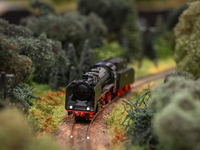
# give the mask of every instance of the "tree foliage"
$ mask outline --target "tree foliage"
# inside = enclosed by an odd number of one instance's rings
[[[187,72],[175,72],[171,73],[165,76],[164,83],[165,83],[172,77],[182,77],[186,79],[189,79],[194,80],[195,79],[192,74],[191,74]]]
[[[156,112],[154,116],[153,124],[155,132],[159,139],[160,145],[159,149],[169,150],[173,149],[180,150],[184,150],[182,149],[189,150],[187,149],[195,150],[199,149],[200,144],[198,139],[200,138],[199,134],[200,130],[199,124],[200,120],[198,116],[200,115],[200,82],[189,79],[182,77],[175,76],[170,78],[167,82],[156,86],[153,90],[152,96],[152,100],[149,106]]]
[[[175,48],[174,58],[177,64],[177,70],[180,71],[185,71],[191,73],[195,78],[199,78],[200,76],[200,62],[199,64],[200,58],[200,48],[199,50],[200,44],[199,39],[200,32],[199,27],[200,29],[200,22],[199,18],[200,14],[200,1],[195,1],[197,2],[192,2],[189,7],[189,8],[184,11],[181,16],[178,23],[175,28],[176,43]]]
[[[30,0],[30,3],[31,7],[36,8],[39,10],[40,15],[44,16],[45,15],[53,14],[56,15],[57,14],[53,6],[52,5],[41,0]]]
[[[10,24],[6,21],[0,18],[0,29],[6,29],[4,30],[0,30],[0,68],[8,74],[14,74],[14,77],[12,79],[8,80],[8,84],[9,96],[11,98],[10,102],[17,104],[15,105],[21,104],[20,108],[21,107],[27,112],[31,104],[29,101],[30,98],[33,98],[32,92],[29,88],[25,83],[30,79],[33,69],[37,70],[37,74],[46,74],[45,70],[48,70],[51,66],[61,65],[66,67],[68,64],[68,60],[65,56],[60,42],[49,40],[43,32],[38,38],[32,37],[32,32],[25,27]],[[41,78],[40,76],[37,78]]]
[[[113,42],[107,43],[109,42],[104,42],[104,46],[103,46],[99,48],[94,49],[94,52],[95,62],[97,62],[113,57],[125,57],[125,56],[127,52],[127,50],[121,46],[118,42]]]
[[[75,12],[67,13],[63,15],[59,15],[55,13],[51,13],[51,11],[47,11],[45,10],[46,13],[42,14],[43,10],[43,6],[50,5],[49,3],[43,2],[39,0],[32,0],[31,3],[38,4],[33,8],[38,8],[40,11],[40,15],[39,17],[33,16],[25,18],[21,20],[21,23],[27,26],[33,32],[36,37],[40,35],[43,32],[48,36],[46,37],[55,40],[60,41],[65,49],[67,49],[69,43],[73,43],[77,52],[78,59],[80,57],[82,48],[84,43],[84,40],[87,38],[91,40],[92,42],[91,46],[93,47],[97,47],[102,45],[102,37],[105,37],[107,30],[106,26],[104,25],[102,20],[97,15],[93,14],[92,13],[87,16],[82,15],[77,12]]]
[[[29,57],[33,62],[36,67],[40,65],[42,69],[46,69],[51,66],[57,62],[61,63],[62,62],[67,63],[67,58],[63,57],[64,50],[63,52],[62,48],[61,43],[57,41],[53,41],[49,39],[48,40],[46,36],[44,33],[40,34],[38,38],[31,37],[30,31],[25,27],[14,25],[9,24],[8,22],[2,19],[0,19],[0,27],[2,27],[10,29],[9,32],[2,32],[0,30],[0,35],[5,39],[11,43],[16,45],[16,49],[17,48],[20,55],[24,55]],[[12,33],[14,34],[9,34]]]
[[[78,11],[82,14],[87,15],[92,12],[96,14],[102,18],[108,29],[108,33],[107,38],[109,42],[112,41],[117,40],[124,47],[128,49],[127,53],[127,57],[129,61],[131,56],[138,59],[141,54],[142,47],[141,44],[142,44],[141,37],[139,29],[137,25],[137,11],[135,5],[135,1],[133,0],[99,0],[94,4],[92,0],[79,0],[78,3]]]
[[[178,22],[180,16],[183,12],[185,10],[188,8],[188,4],[186,3],[183,4],[179,7],[174,10],[172,10],[169,14],[167,18],[167,22],[166,27],[168,30],[172,30],[176,25]]]
[[[131,56],[137,59],[141,57],[142,53],[142,36],[139,29],[137,22],[137,10],[135,5],[135,1],[133,0],[127,0],[129,5],[128,10],[127,18],[124,27],[124,34],[127,41],[127,48],[128,50],[127,55],[128,61],[131,57],[129,56]]]
[[[0,33],[9,37],[21,37],[28,38],[32,37],[33,34],[32,31],[27,28],[26,28],[22,26],[18,26],[10,24],[9,23],[9,22],[5,20],[0,18]]]
[[[80,67],[78,62],[75,49],[72,43],[71,42],[68,46],[67,56],[68,56],[70,62],[69,69],[68,69],[70,73],[69,76],[69,81],[67,82],[70,82],[74,80],[75,79],[79,78],[80,74],[81,75],[80,71]]]
[[[28,81],[31,75],[33,67],[33,65],[32,61],[29,57],[22,55],[19,54],[19,51],[16,45],[8,41],[2,37],[0,35],[0,66],[1,70],[2,70],[9,74],[14,74],[14,78],[13,79],[8,81],[8,85],[12,88],[19,84],[20,83],[24,83]]]
[[[108,31],[111,32],[119,32],[122,28],[126,19],[126,17],[128,13],[128,4],[126,1],[122,0],[99,0],[94,3],[92,0],[79,0],[78,3],[78,10],[81,14],[88,15],[92,12],[96,14],[101,17],[108,28]]]
[[[1,149],[4,150],[11,150],[15,149],[26,150],[36,150],[34,149],[41,150],[45,149],[54,150],[62,150],[62,148],[57,145],[53,138],[45,136],[35,138],[32,130],[28,125],[27,121],[24,118],[20,111],[15,108],[7,108],[0,111],[0,123],[1,121],[0,128],[0,132],[1,130],[0,137],[0,141]]]
[[[89,71],[90,67],[92,67],[94,64],[93,50],[90,48],[90,44],[88,39],[86,40],[85,41],[84,46],[82,52],[80,60],[80,66],[81,74],[85,73],[85,72]]]

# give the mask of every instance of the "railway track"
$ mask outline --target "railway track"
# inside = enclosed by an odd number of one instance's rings
[[[88,150],[92,150],[92,148],[90,140],[90,130],[92,126],[93,123],[99,114],[106,108],[116,100],[119,98],[117,97],[111,101],[104,106],[104,108],[100,109],[95,115],[93,119],[92,118],[91,122],[77,120],[75,119],[72,126],[70,138],[71,138],[71,149],[77,149],[84,150],[84,149]],[[83,140],[81,137],[82,142],[81,143],[85,143],[80,147],[75,145],[78,145],[75,143],[75,139],[80,139],[80,137],[76,137],[77,135],[77,134],[74,133],[76,128],[75,127],[77,126],[81,126],[82,128],[82,134],[86,136],[85,137]],[[80,130],[78,135],[78,136],[80,136]],[[86,129],[87,126],[87,131]],[[79,143],[81,142],[77,142]]]
[[[133,84],[131,84],[131,90],[118,97],[114,99],[109,103],[105,105],[104,109],[102,109],[94,116],[93,120],[89,123],[85,121],[76,121],[74,117],[69,121],[68,119],[64,119],[60,126],[60,131],[58,135],[56,137],[61,140],[57,142],[63,146],[64,147],[69,147],[69,142],[70,144],[71,149],[80,150],[108,150],[109,148],[108,144],[110,140],[108,131],[106,129],[106,125],[104,122],[104,116],[109,114],[116,104],[117,104],[121,103],[122,99],[128,98],[128,97],[132,96],[134,92],[141,88],[142,85],[147,84],[153,81],[158,80],[159,80],[165,77],[165,75],[175,71],[175,68],[172,68],[161,72],[157,74],[145,76],[146,77],[137,78]],[[64,130],[66,131],[62,131],[62,129]]]

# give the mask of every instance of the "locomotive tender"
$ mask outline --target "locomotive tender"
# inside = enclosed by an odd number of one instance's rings
[[[130,67],[127,67],[127,63],[126,59],[120,58],[110,58],[94,65],[89,71],[82,75],[82,79],[72,81],[67,87],[66,92],[65,108],[70,116],[72,113],[78,119],[92,120],[94,116],[100,109],[104,107],[105,104],[109,102],[116,97],[122,94],[130,89],[130,85],[134,80],[134,69]]]

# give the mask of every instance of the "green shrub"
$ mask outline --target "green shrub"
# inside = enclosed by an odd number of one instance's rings
[[[194,80],[195,79],[192,74],[191,74],[187,72],[175,72],[171,73],[165,76],[164,83],[165,83],[172,77],[182,77],[186,79],[189,79]]]
[[[155,44],[156,54],[158,58],[166,58],[172,56],[173,56],[173,49],[172,45],[169,41],[164,35],[162,35],[158,36],[154,41],[156,42],[154,42]]]
[[[40,13],[39,17],[33,16],[25,18],[21,20],[21,24],[23,24],[29,28],[33,32],[36,37],[40,35],[40,34],[44,32],[47,36],[49,38],[53,40],[61,41],[63,48],[64,46],[67,52],[68,43],[72,43],[74,45],[78,59],[80,58],[82,48],[84,44],[84,39],[89,39],[91,42],[91,47],[94,48],[101,46],[102,46],[102,39],[107,33],[107,28],[100,17],[93,13],[89,13],[87,17],[77,12],[72,12],[61,15],[58,15],[53,8],[53,6],[41,0],[32,0],[31,2],[31,6],[35,8],[38,8]],[[53,9],[53,11],[49,10]]]
[[[49,77],[50,67],[59,66],[63,66],[67,67],[68,63],[68,59],[65,55],[64,51],[60,42],[48,39],[44,33],[40,34],[38,38],[31,37],[31,32],[27,28],[15,25],[11,25],[6,21],[0,18],[0,28],[10,29],[4,33],[4,30],[0,30],[0,47],[2,50],[0,53],[1,60],[0,61],[0,66],[2,70],[6,71],[6,73],[10,73],[14,74],[14,77],[9,84],[12,88],[20,83],[25,83],[29,80],[34,67],[35,69],[35,73],[39,76],[34,76],[34,81],[42,83],[49,83]]]
[[[94,13],[101,17],[107,27],[108,31],[107,40],[110,42],[118,40],[124,47],[127,47],[127,52],[129,53],[125,56],[129,59],[128,60],[132,57],[131,56],[135,58],[139,58],[141,54],[142,46],[142,42],[140,33],[139,28],[137,24],[137,10],[134,1],[124,0],[98,0],[94,4],[92,0],[79,0],[78,3],[78,10],[81,14],[85,15],[89,15],[90,13]]]
[[[118,43],[119,42],[113,42],[111,43],[105,43],[105,45],[103,47],[94,49],[94,53],[95,61],[97,62],[102,61],[111,57],[124,57],[127,50],[121,47]]]
[[[46,149],[53,150],[61,150],[61,149],[53,139],[52,137],[48,136],[47,135],[42,137],[36,138],[33,133],[31,128],[29,127],[27,122],[21,112],[15,108],[8,108],[0,111],[0,141],[1,149],[4,150],[37,150],[42,150]]]
[[[177,64],[177,70],[180,71],[185,71],[191,73],[196,79],[200,77],[200,62],[199,64],[200,58],[200,48],[199,50],[200,44],[199,39],[200,32],[199,27],[200,29],[200,18],[199,20],[200,12],[200,8],[199,10],[200,2],[198,1],[190,3],[189,8],[185,10],[182,14],[179,19],[179,21],[174,30],[175,31],[176,41],[174,56],[174,58]]]
[[[151,119],[153,118],[154,114],[152,110],[148,108],[148,102],[150,99],[151,91],[148,87],[147,89],[143,89],[138,95],[135,103],[131,102],[130,100],[126,101],[123,100],[124,109],[126,110],[128,114],[127,114],[125,119],[122,124],[126,124],[127,133],[128,137],[132,144],[137,145],[144,146],[155,147],[155,146],[157,143],[156,139],[154,135],[153,130],[151,123]],[[128,109],[124,106],[127,105],[131,107]]]
[[[8,74],[14,74],[14,78],[13,79],[8,81],[8,85],[9,85],[11,89],[13,88],[20,83],[24,83],[28,81],[31,75],[33,67],[33,63],[31,59],[28,57],[24,55],[20,55],[19,50],[16,44],[14,44],[11,42],[10,42],[4,38],[0,35],[0,50],[0,66],[1,70],[3,70]]]
[[[119,32],[123,26],[127,16],[128,12],[128,3],[124,0],[99,0],[94,3],[92,0],[79,0],[78,3],[78,10],[81,14],[88,15],[92,12],[96,14],[101,17],[108,28],[109,32]]]
[[[200,145],[199,141],[200,135],[200,125],[199,127],[200,120],[198,116],[200,115],[200,80],[196,81],[189,79],[185,79],[185,77],[179,77],[175,76],[177,77],[172,77],[165,83],[156,86],[153,90],[152,96],[152,100],[149,106],[156,112],[154,116],[153,127],[154,125],[155,132],[159,139],[160,145],[159,149],[170,150],[172,149],[177,150],[183,150],[183,149],[187,150],[191,149],[192,150],[198,150]]]
[[[33,96],[34,88],[35,87],[31,88],[28,88],[30,87],[26,84],[22,83],[20,83],[11,90],[8,93],[8,94],[10,98],[10,102],[16,104],[14,105],[21,107],[24,112],[29,113],[29,109],[33,104],[34,103],[30,102],[30,99],[39,99],[39,97]]]

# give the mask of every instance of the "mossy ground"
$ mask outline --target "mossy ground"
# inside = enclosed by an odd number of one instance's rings
[[[60,121],[64,118],[66,114],[66,110],[64,108],[65,90],[64,88],[60,88],[59,91],[51,91],[49,86],[47,85],[37,85],[36,83],[35,87],[39,90],[34,93],[35,95],[40,97],[43,100],[36,100],[38,101],[33,100],[34,105],[29,109],[29,114],[27,117],[28,120],[35,126],[37,130],[37,134],[41,134],[44,132],[48,132],[50,133],[54,131],[57,127]]]
[[[141,68],[138,68],[138,62],[133,60],[130,64],[129,62],[129,66],[134,68],[135,70],[135,78],[136,78],[147,75],[152,74],[158,73],[159,72],[176,66],[176,64],[173,58],[171,57],[167,57],[169,58],[161,59],[158,61],[158,66],[154,66],[156,65],[151,60],[147,59],[148,58],[143,59]]]

